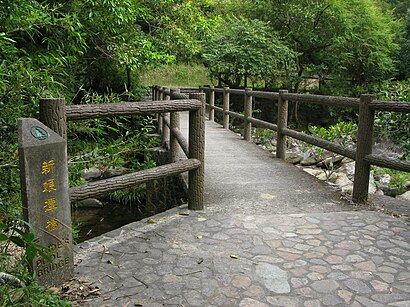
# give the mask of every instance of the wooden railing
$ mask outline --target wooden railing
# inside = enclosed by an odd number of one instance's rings
[[[370,173],[370,165],[376,165],[410,173],[410,162],[390,158],[372,153],[373,137],[373,127],[375,111],[382,111],[410,113],[410,102],[397,102],[378,101],[374,95],[361,95],[360,99],[355,98],[315,95],[297,94],[282,90],[278,92],[271,92],[255,91],[250,88],[244,89],[238,89],[206,87],[200,87],[199,90],[207,94],[207,102],[209,120],[214,121],[215,112],[223,113],[223,127],[229,129],[229,116],[242,120],[244,130],[243,135],[245,140],[251,141],[251,135],[252,125],[263,128],[271,129],[277,132],[277,145],[276,158],[285,159],[286,149],[286,137],[291,137],[355,160],[355,175],[352,200],[357,203],[367,199]],[[319,104],[357,109],[359,113],[357,143],[356,149],[348,148],[338,144],[287,128],[288,110],[288,101],[302,103]],[[260,120],[252,117],[253,97],[269,99],[277,103],[277,124]],[[230,111],[230,94],[244,95],[244,108],[243,115],[235,112]],[[215,106],[215,93],[221,93],[223,97],[223,108]],[[153,97],[158,97],[165,91],[161,87],[153,86]]]
[[[79,186],[69,188],[70,201],[79,200],[97,196],[101,194],[162,178],[186,172],[189,174],[188,187],[188,208],[192,210],[203,210],[203,186],[204,180],[203,176],[204,148],[204,113],[203,102],[198,100],[202,94],[192,94],[192,98],[175,101],[165,101],[133,102],[88,105],[66,105],[64,99],[60,98],[42,99],[40,103],[40,120],[54,131],[66,139],[67,135],[67,120],[79,120],[108,117],[123,116],[128,116],[136,114],[158,114],[157,117],[167,119],[160,114],[171,113],[172,137],[172,143],[175,148],[174,137],[180,143],[188,159],[177,161],[176,156],[173,156],[171,163],[153,168],[94,182]],[[180,111],[189,111],[189,145],[177,128],[175,117]]]

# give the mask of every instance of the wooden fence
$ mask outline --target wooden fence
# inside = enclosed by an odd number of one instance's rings
[[[370,165],[376,165],[410,173],[410,162],[390,158],[372,153],[373,137],[373,127],[375,111],[382,111],[410,113],[410,102],[397,102],[378,101],[374,95],[361,95],[360,99],[355,98],[300,94],[290,93],[285,90],[274,92],[255,91],[250,88],[240,89],[205,87],[200,87],[199,91],[207,94],[207,102],[209,120],[214,121],[215,111],[223,113],[223,127],[229,130],[229,116],[242,120],[244,124],[244,140],[251,141],[252,126],[270,129],[277,132],[277,147],[276,158],[285,159],[286,149],[286,136],[291,137],[355,160],[355,175],[352,200],[357,203],[367,199],[370,173]],[[301,103],[318,104],[333,106],[353,108],[359,110],[357,143],[356,149],[347,148],[338,144],[293,130],[287,127],[289,101]],[[264,121],[252,117],[253,97],[264,98],[277,102],[277,124]],[[235,112],[230,111],[230,94],[244,95],[244,108],[243,115]],[[161,87],[153,86],[153,96],[155,100],[165,95],[171,95],[170,91]],[[221,93],[223,97],[223,108],[215,106],[215,93]],[[179,94],[178,98],[186,98],[186,95]]]
[[[193,94],[186,99],[175,101],[167,101],[161,98],[157,101],[141,102],[129,102],[105,104],[83,105],[66,105],[65,100],[61,98],[41,99],[40,104],[40,121],[67,140],[67,120],[79,120],[120,116],[128,116],[136,114],[157,114],[158,118],[163,118],[171,128],[171,141],[173,154],[171,163],[154,168],[94,182],[79,186],[69,188],[70,201],[79,200],[96,196],[105,193],[173,175],[188,172],[189,176],[188,185],[188,208],[192,210],[203,210],[203,194],[204,174],[203,170],[204,156],[204,108],[203,104],[204,94]],[[187,142],[177,127],[177,112],[189,111],[189,142]],[[180,144],[188,159],[176,161],[176,141]],[[171,120],[166,116],[162,115],[167,113],[171,113]],[[166,99],[166,93],[162,96]]]

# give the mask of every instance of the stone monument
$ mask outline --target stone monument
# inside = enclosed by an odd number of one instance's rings
[[[67,148],[66,142],[63,138],[36,119],[28,118],[23,118],[18,121],[19,133],[19,150],[21,182],[24,216],[32,228],[41,245],[45,247],[45,251],[51,255],[52,262],[47,261],[38,255],[31,263],[31,268],[36,275],[39,283],[43,285],[59,285],[73,277],[74,272],[73,257],[73,247],[71,223],[71,211],[68,191]]]

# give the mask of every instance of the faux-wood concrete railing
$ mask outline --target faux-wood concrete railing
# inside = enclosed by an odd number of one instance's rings
[[[194,93],[199,89],[185,88],[183,90],[189,93],[181,93],[181,89],[172,89],[165,87],[153,87],[152,99],[156,101],[161,100],[169,101],[170,99],[174,100],[183,101],[187,99],[195,99],[200,101],[202,106],[200,111],[201,125],[199,129],[193,129],[191,121],[189,123],[189,131],[195,131],[197,135],[190,134],[188,145],[180,129],[180,117],[178,111],[171,111],[170,114],[165,113],[159,114],[157,128],[162,137],[163,146],[168,147],[170,152],[171,160],[176,162],[179,151],[178,144],[186,156],[195,156],[199,161],[204,161],[204,151],[205,129],[204,119],[205,107],[205,93]],[[188,186],[188,204],[190,201],[189,196],[198,194],[203,196],[204,176],[203,162],[194,172],[188,172],[188,182],[193,182],[193,184]],[[192,138],[197,138],[203,141],[202,146],[202,150],[198,151],[192,144]],[[202,190],[196,194],[190,190],[193,188],[201,188]],[[198,116],[190,112],[190,116]],[[172,103],[176,103],[178,101],[172,101]],[[199,180],[202,182],[197,182]]]
[[[223,116],[223,127],[229,130],[229,116],[234,117],[244,121],[244,139],[250,142],[252,125],[277,131],[277,147],[276,158],[285,159],[286,147],[286,136],[291,137],[355,160],[355,175],[352,200],[356,202],[367,200],[371,165],[376,165],[410,173],[410,162],[390,158],[372,153],[374,115],[376,111],[382,111],[410,113],[410,102],[397,102],[378,101],[374,95],[361,95],[360,99],[356,98],[328,96],[289,93],[285,90],[274,92],[255,91],[250,88],[244,89],[237,89],[206,87],[201,87],[199,91],[207,93],[207,97],[209,112],[209,120],[214,120],[214,111],[221,112]],[[288,110],[288,101],[354,108],[358,110],[359,115],[358,122],[358,130],[356,151],[338,144],[287,128]],[[270,99],[278,102],[278,109],[277,124],[267,122],[252,117],[253,97]],[[244,115],[229,110],[230,100],[230,94],[239,94],[244,96]],[[215,93],[223,93],[223,108],[215,106]]]
[[[174,157],[172,163],[161,166],[87,184],[75,187],[69,188],[70,201],[79,200],[96,196],[108,192],[129,187],[153,180],[182,173],[188,171],[189,175],[188,186],[188,208],[192,210],[203,210],[203,191],[204,175],[203,171],[204,155],[204,113],[203,102],[194,98],[175,101],[165,101],[161,100],[145,102],[130,102],[89,105],[66,105],[64,98],[40,99],[40,120],[54,131],[66,139],[67,135],[67,120],[80,120],[107,117],[126,116],[137,114],[163,114],[167,112],[175,113],[182,111],[189,111],[189,150],[185,148],[188,159],[179,161]],[[177,135],[181,144],[188,144],[182,134],[174,131],[172,135]]]

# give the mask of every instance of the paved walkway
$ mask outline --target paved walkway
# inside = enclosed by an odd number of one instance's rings
[[[91,306],[410,306],[410,230],[406,220],[389,216],[378,212],[359,210],[341,200],[337,191],[293,166],[272,158],[270,154],[243,140],[233,132],[226,131],[214,123],[206,122],[205,211],[190,212],[184,207],[176,208],[146,220],[136,222],[76,246],[77,276],[101,288],[101,294],[87,303]]]

